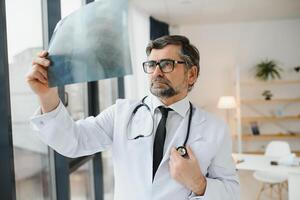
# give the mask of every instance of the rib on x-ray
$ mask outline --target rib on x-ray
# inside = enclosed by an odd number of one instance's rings
[[[59,22],[52,36],[49,47],[49,58],[51,61],[51,65],[48,70],[49,87],[60,86],[67,84],[82,82],[99,80],[114,77],[120,77],[132,72],[130,59],[130,55],[128,41],[127,18],[127,0],[101,0],[89,4],[74,12]]]

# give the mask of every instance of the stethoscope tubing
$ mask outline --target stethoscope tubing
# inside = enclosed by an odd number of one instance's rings
[[[191,102],[189,102],[190,108],[190,110],[188,122],[187,131],[185,140],[182,146],[177,147],[177,150],[183,157],[187,155],[186,145],[189,138],[190,132],[191,123],[192,119],[193,111],[193,106]],[[140,107],[145,106],[150,112],[150,109],[148,105],[144,102],[147,97],[146,95],[141,101],[141,103],[136,106],[132,112],[132,116],[134,116]],[[133,139],[136,139],[143,136],[139,135],[141,136],[139,136]]]

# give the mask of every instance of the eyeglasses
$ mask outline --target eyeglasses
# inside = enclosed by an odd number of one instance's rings
[[[183,61],[178,61],[170,59],[163,59],[159,61],[152,60],[143,62],[143,69],[145,73],[150,74],[154,72],[156,68],[157,64],[159,66],[160,70],[164,73],[169,73],[173,71],[174,69],[175,64],[184,64],[187,62]]]

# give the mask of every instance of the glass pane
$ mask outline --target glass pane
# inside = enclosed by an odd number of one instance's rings
[[[11,98],[12,120],[14,154],[15,170],[16,192],[17,200],[43,200],[50,199],[50,191],[49,158],[47,146],[43,144],[29,127],[29,118],[34,113],[38,106],[38,101],[36,97],[25,82],[25,75],[31,66],[32,59],[36,56],[37,52],[42,49],[42,25],[41,0],[29,0],[25,1],[19,0],[6,1],[7,21],[8,52],[9,60],[9,73]]]
[[[91,159],[80,167],[77,170],[70,174],[70,181],[71,199],[74,200],[90,200],[94,199],[93,196],[93,191],[92,186],[93,188],[92,179],[93,174],[92,167],[93,167],[92,163],[92,159]]]
[[[100,109],[101,111],[110,106],[111,105],[113,105],[118,97],[118,79],[116,78],[112,78],[110,79],[101,80],[98,82],[99,88],[99,93]]]
[[[70,194],[72,200],[94,200],[93,183],[92,159],[78,168],[77,170],[70,174]],[[67,98],[67,109],[72,117],[75,121],[83,118],[87,116],[88,111],[87,110],[87,83],[81,83],[77,84],[65,85],[65,98]],[[70,14],[77,9],[81,7],[82,0],[61,0],[61,14],[63,18]]]
[[[82,0],[61,0],[61,17],[63,18],[70,14],[74,11],[80,8],[82,4]]]
[[[98,82],[99,86],[99,92],[100,110],[102,111],[108,107],[114,104],[118,96],[118,83],[117,78],[114,78],[110,79],[102,80]],[[114,182],[113,165],[111,155],[111,150],[103,152],[102,153],[103,175],[104,175],[103,179],[104,183],[104,199],[107,200],[113,200],[114,196],[113,197],[114,187]]]
[[[65,91],[66,93],[65,98],[67,98],[67,109],[74,120],[78,120],[84,118],[87,114],[88,113],[87,108],[87,89],[86,84],[73,84],[69,85],[66,85],[65,87]]]
[[[113,164],[111,155],[111,151],[104,151],[106,152],[102,152],[102,158],[103,170],[104,194],[104,200],[113,200],[114,198],[114,179],[113,168]]]

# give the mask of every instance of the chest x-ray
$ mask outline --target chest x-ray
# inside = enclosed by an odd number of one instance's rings
[[[51,65],[48,70],[49,84],[50,87],[74,83],[99,80],[114,77],[120,77],[132,72],[130,59],[130,55],[128,41],[127,18],[127,0],[101,0],[89,4],[71,14],[59,22],[52,36],[49,47],[49,57],[51,61]]]

